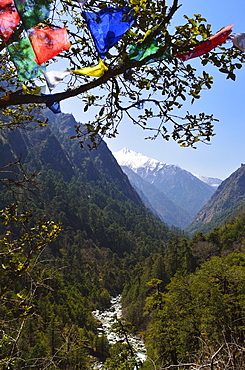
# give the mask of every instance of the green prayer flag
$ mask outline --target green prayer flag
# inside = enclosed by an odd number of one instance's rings
[[[17,70],[18,78],[20,81],[24,81],[28,80],[33,79],[41,75],[42,73],[40,66],[34,61],[35,57],[35,54],[28,38],[23,38],[17,42],[7,46],[10,56]]]
[[[130,45],[129,50],[129,59],[131,60],[135,60],[140,61],[147,57],[156,53],[164,44],[160,44],[159,45],[157,41],[153,41],[149,44],[144,45],[138,44],[134,45]],[[171,48],[167,48],[163,55],[159,56],[161,57],[151,59],[145,63],[147,64],[166,59],[172,59],[172,52]]]
[[[16,8],[19,14],[25,30],[29,30],[29,29],[34,27],[38,24],[44,22],[49,17],[51,0],[14,0]]]

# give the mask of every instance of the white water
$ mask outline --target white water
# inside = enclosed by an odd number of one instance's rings
[[[117,318],[122,318],[121,296],[120,295],[114,298],[111,298],[111,305],[109,309],[102,311],[97,310],[93,312],[94,317],[101,322],[101,328],[98,328],[99,335],[106,334],[108,340],[110,344],[116,343],[119,340],[123,340],[124,338],[119,336],[118,334],[112,331],[112,325],[116,322]],[[143,342],[138,336],[128,335],[128,340],[136,353],[137,357],[136,359],[139,364],[146,360],[146,350]],[[92,370],[103,369],[103,363],[96,363]]]

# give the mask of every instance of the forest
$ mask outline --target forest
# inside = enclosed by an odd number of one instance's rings
[[[11,165],[1,171],[1,303],[1,369],[91,369],[96,358],[104,361],[104,369],[134,369],[136,365],[132,348],[120,343],[110,346],[105,336],[99,335],[97,329],[99,324],[91,314],[94,309],[104,309],[110,305],[110,297],[122,293],[123,299],[124,330],[139,334],[144,341],[147,349],[147,360],[141,365],[142,369],[197,369],[203,366],[209,369],[242,369],[244,365],[244,281],[245,266],[244,251],[245,217],[244,213],[219,228],[214,228],[207,236],[200,232],[191,238],[179,229],[171,229],[145,208],[140,200],[130,187],[126,190],[125,176],[113,162],[113,158],[104,144],[95,151],[80,147],[78,142],[70,140],[63,130],[74,125],[70,115],[62,115],[59,126],[49,118],[49,126],[1,133],[1,150],[11,161]],[[22,165],[14,159],[21,147],[22,154]]]
[[[4,0],[1,4],[0,105],[1,112],[0,131],[0,258],[1,262],[0,319],[0,369],[91,370],[97,358],[103,362],[104,370],[158,370],[175,369],[240,370],[245,368],[244,322],[245,300],[245,262],[244,253],[245,213],[206,234],[198,233],[191,237],[181,230],[168,227],[146,208],[104,143],[103,137],[116,137],[119,125],[126,119],[150,133],[150,137],[176,141],[180,146],[195,147],[198,142],[211,142],[216,120],[213,114],[184,112],[184,102],[192,103],[201,97],[202,91],[212,88],[213,78],[208,72],[196,70],[187,60],[200,56],[201,68],[211,65],[233,81],[245,60],[237,35],[233,35],[231,48],[221,46],[231,34],[232,24],[214,32],[200,13],[184,17],[184,24],[176,26],[171,34],[168,28],[181,5],[177,0],[167,5],[165,1],[141,0],[112,0],[108,3],[95,0],[88,2],[62,0],[58,3],[51,1]],[[99,323],[92,314],[92,310],[109,308],[111,297],[122,293],[123,318],[115,328],[125,334],[136,333],[144,340],[148,359],[142,364],[137,363],[134,351],[127,341],[110,345],[105,335],[98,335]],[[78,95],[82,105],[84,123],[78,123],[69,115],[60,113],[60,101]],[[59,61],[66,64],[69,79],[63,91],[53,94],[53,89],[61,82]],[[52,52],[57,40],[51,37],[61,32],[70,37],[59,51]],[[94,20],[96,30],[103,26],[107,31],[101,47],[90,27]],[[42,37],[49,42],[40,47],[39,42]],[[46,91],[41,93],[43,83]]]

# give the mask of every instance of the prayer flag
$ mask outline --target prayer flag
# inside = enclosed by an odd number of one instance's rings
[[[51,0],[13,0],[15,1],[15,5],[22,21],[24,28],[27,30],[34,27],[38,24],[44,21],[49,17]]]
[[[75,74],[82,75],[87,75],[97,77],[102,77],[104,74],[108,69],[108,67],[104,64],[102,60],[100,59],[98,64],[96,66],[92,67],[87,67],[77,70],[71,70],[73,69],[69,70]]]
[[[229,35],[234,24],[233,24],[226,27],[213,36],[212,36],[201,44],[197,46],[191,51],[183,54],[178,55],[174,55],[183,61],[203,55],[210,51],[217,46],[225,42]]]
[[[237,33],[230,35],[229,38],[233,43],[233,45],[237,47],[239,49],[244,52],[245,50],[245,33]]]
[[[34,88],[28,88],[26,85],[22,84],[22,89],[24,93],[24,94],[35,95],[41,95],[41,92],[43,88],[43,86],[37,86]]]
[[[153,41],[149,44],[144,45],[138,44],[134,45],[130,45],[129,50],[129,59],[131,60],[135,60],[140,61],[147,57],[148,56],[155,54],[164,44],[159,45],[157,41]],[[167,48],[165,52],[159,57],[150,60],[145,63],[147,64],[166,59],[170,59],[174,56],[172,56],[172,52],[170,48]]]
[[[135,19],[132,14],[132,9],[128,7],[123,7],[117,8],[111,7],[107,7],[103,9],[96,13],[92,12],[82,12],[85,18],[89,29],[95,44],[97,50],[101,58],[105,58],[106,55],[109,49],[113,46],[120,40],[123,35],[133,24]]]
[[[14,2],[13,0],[3,0],[1,1],[0,2],[0,34],[2,35],[4,42],[7,42],[9,38],[12,34],[14,31],[20,20],[19,14],[18,13],[15,7]]]
[[[28,31],[28,36],[36,56],[35,60],[38,64],[42,64],[51,59],[63,51],[70,49],[70,44],[68,34],[66,28],[50,27],[40,28],[34,27]]]
[[[48,96],[52,98],[47,102],[46,101],[46,106],[54,113],[56,114],[61,113],[60,103],[59,101],[55,101],[53,100],[53,96],[52,94],[46,95],[48,94],[42,94],[42,96]]]
[[[7,46],[11,59],[16,67],[19,80],[22,81],[33,79],[41,75],[41,69],[39,65],[34,61],[35,55],[29,40],[28,38],[24,38],[15,43],[11,44],[12,45]]]
[[[53,71],[43,72],[45,78],[49,89],[51,91],[57,86],[59,82],[60,82],[67,76],[71,73],[68,69],[66,69],[62,71]]]

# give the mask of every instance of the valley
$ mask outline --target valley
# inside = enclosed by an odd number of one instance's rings
[[[5,163],[12,186],[6,187],[3,180],[0,187],[2,203],[0,232],[1,236],[2,292],[8,292],[1,305],[2,325],[6,339],[2,341],[1,358],[10,358],[16,369],[73,369],[92,370],[93,366],[107,370],[140,369],[147,370],[162,369],[183,363],[189,363],[210,368],[213,355],[219,350],[216,360],[222,370],[229,363],[231,354],[235,356],[237,369],[244,365],[243,328],[245,265],[244,257],[245,219],[243,211],[244,167],[239,168],[215,190],[218,180],[205,179],[209,184],[177,166],[160,163],[126,149],[124,163],[117,155],[113,156],[103,140],[94,151],[79,144],[78,140],[69,138],[74,136],[74,125],[78,124],[70,114],[52,115],[48,112],[42,118],[49,117],[48,125],[41,128],[31,124],[28,130],[2,131],[0,139],[2,179],[6,178]],[[115,313],[119,314],[116,336],[112,339],[108,325]],[[213,214],[217,213],[209,230],[203,233],[199,227],[205,227],[205,215]],[[198,227],[194,233],[187,233],[186,225],[194,225],[194,209],[198,210]],[[136,360],[144,346],[149,361]],[[14,187],[23,175],[25,179],[24,186]],[[210,343],[205,354],[201,343]],[[27,181],[35,173],[35,182]],[[223,343],[220,351],[217,343]],[[19,159],[22,167],[18,167]]]

